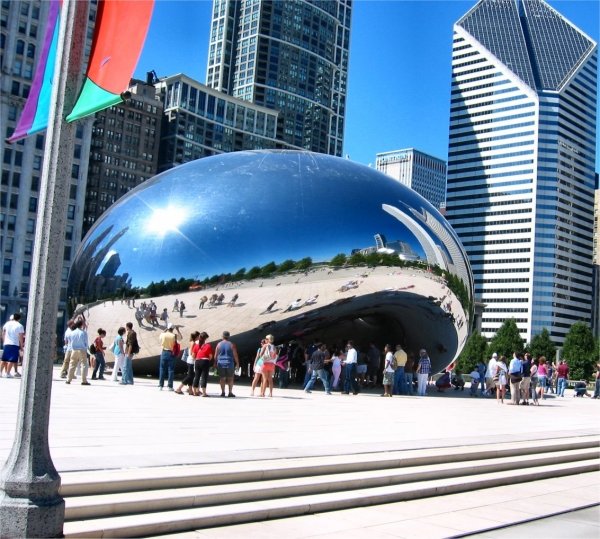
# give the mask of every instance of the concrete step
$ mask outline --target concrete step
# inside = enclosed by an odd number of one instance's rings
[[[576,437],[532,441],[433,448],[399,451],[373,452],[347,455],[319,456],[304,458],[278,458],[214,464],[196,464],[160,467],[76,472],[61,472],[61,494],[64,498],[81,496],[145,490],[177,488],[280,479],[308,476],[400,468],[516,456],[532,455],[576,449],[595,448],[600,447],[600,436],[580,436]]]
[[[600,455],[600,447],[590,448],[458,462],[450,462],[366,471],[313,475],[300,472],[296,477],[289,478],[213,485],[139,491],[66,498],[66,520],[80,520],[144,512],[170,510],[300,496],[401,484],[438,479],[466,476],[562,463],[598,459]]]
[[[137,537],[178,532],[188,530],[293,516],[414,499],[533,481],[540,479],[574,475],[599,470],[599,463],[597,454],[594,458],[543,465],[521,466],[514,469],[505,469],[484,473],[476,473],[466,476],[456,475],[442,479],[434,478],[409,483],[370,487],[305,495],[273,498],[184,509],[143,512],[135,514],[66,522],[64,526],[65,537]],[[582,455],[570,455],[577,458]],[[562,457],[568,457],[567,452]]]

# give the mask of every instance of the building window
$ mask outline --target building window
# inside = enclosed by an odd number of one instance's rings
[[[33,234],[35,231],[35,219],[31,219],[31,218],[27,220],[26,231],[28,233]]]
[[[5,258],[3,262],[3,274],[8,275],[12,274],[11,273],[12,267],[12,259]]]
[[[22,276],[25,277],[29,277],[31,273],[31,262],[28,261],[24,261],[23,263],[22,272]]]

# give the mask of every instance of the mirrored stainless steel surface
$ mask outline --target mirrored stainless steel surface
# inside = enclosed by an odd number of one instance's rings
[[[448,364],[461,351],[470,325],[473,284],[470,267],[456,234],[437,210],[417,193],[375,170],[340,158],[306,152],[280,151],[256,151],[223,154],[189,163],[155,176],[123,197],[95,224],[82,243],[69,278],[70,304],[96,304],[89,309],[90,334],[101,325],[111,335],[127,321],[135,321],[133,304],[121,301],[137,294],[136,306],[152,297],[160,313],[167,307],[171,322],[177,323],[186,339],[191,330],[205,331],[215,340],[228,329],[244,355],[252,354],[264,333],[274,333],[278,342],[318,338],[333,344],[349,338],[363,346],[371,340],[381,343],[403,343],[408,350],[427,348],[436,368]],[[159,354],[158,335],[160,328],[143,320],[138,332],[142,346],[141,357],[153,358]],[[199,308],[201,297],[225,294],[223,304]],[[172,311],[175,298],[187,305],[183,315]],[[414,267],[390,266],[398,260],[420,264]],[[232,309],[226,306],[236,293],[239,297]],[[298,308],[286,309],[296,300],[300,300]],[[138,370],[150,362],[137,361]],[[276,305],[266,312],[267,306],[276,301]]]

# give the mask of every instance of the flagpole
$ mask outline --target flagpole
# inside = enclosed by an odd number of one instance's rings
[[[37,219],[27,319],[25,352],[15,438],[11,452],[0,475],[0,537],[62,537],[65,504],[59,493],[60,479],[50,456],[48,433],[53,367],[56,345],[55,332],[61,283],[66,217],[70,184],[75,125],[66,123],[63,118],[73,109],[82,75],[88,11],[88,2],[73,0],[62,0],[60,31],[45,149],[45,160],[40,189],[40,201]]]

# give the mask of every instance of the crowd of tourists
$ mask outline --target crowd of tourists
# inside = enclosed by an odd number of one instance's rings
[[[563,398],[569,382],[570,368],[563,359],[556,364],[542,356],[534,358],[528,353],[515,353],[511,359],[493,353],[487,364],[480,360],[466,378],[458,369],[451,367],[439,375],[433,372],[431,361],[424,347],[417,356],[404,350],[401,344],[386,344],[382,353],[373,341],[362,351],[350,339],[340,344],[328,344],[317,339],[305,347],[298,339],[276,346],[274,335],[268,335],[258,344],[254,356],[241,358],[228,331],[223,331],[219,342],[213,346],[206,332],[193,331],[186,340],[176,325],[170,323],[165,309],[159,318],[165,324],[158,338],[161,349],[158,370],[158,387],[180,394],[208,397],[207,386],[211,373],[218,377],[221,397],[234,397],[233,388],[236,376],[246,375],[251,379],[250,396],[273,397],[273,387],[286,388],[292,383],[310,394],[320,380],[326,395],[338,391],[344,394],[358,394],[362,389],[383,387],[382,398],[397,395],[426,395],[428,391],[464,390],[469,382],[469,394],[474,397],[495,397],[500,405],[506,401],[514,405],[539,405],[549,392]],[[136,332],[131,321],[117,329],[114,339],[107,341],[107,330],[98,327],[95,337],[89,338],[86,318],[80,314],[68,322],[64,337],[64,359],[60,375],[69,384],[80,375],[81,385],[90,385],[88,373],[92,368],[91,380],[105,380],[106,363],[115,360],[110,380],[133,386],[133,360],[140,350]],[[18,313],[3,326],[3,355],[0,364],[0,376],[19,377],[18,363],[23,352],[25,333]],[[176,364],[179,360],[186,364],[186,373],[176,389],[175,384]],[[584,381],[575,381],[574,396],[591,396]],[[596,368],[594,398],[600,398],[600,363]],[[156,315],[156,306],[151,303],[138,306],[142,310]],[[179,313],[183,302],[178,302],[172,310]]]

